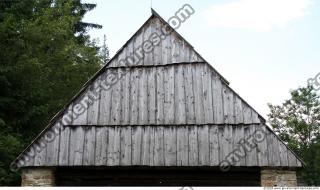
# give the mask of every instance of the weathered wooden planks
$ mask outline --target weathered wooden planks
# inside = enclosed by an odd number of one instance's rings
[[[194,88],[193,81],[192,66],[187,64],[184,70],[184,77],[185,93],[185,97],[186,105],[185,103],[186,111],[186,123],[191,124],[195,123],[195,100],[193,88]]]
[[[130,57],[134,54],[136,58],[138,56],[143,58],[141,60],[134,59],[133,64],[129,64],[129,66],[146,65],[156,65],[176,63],[189,62],[200,62],[204,61],[199,55],[198,53],[194,51],[193,47],[191,46],[174,31],[170,34],[166,35],[163,35],[163,31],[164,23],[158,18],[154,17],[147,22],[127,43],[123,48],[121,52],[120,50],[115,57],[108,65],[108,67],[114,67],[125,66],[124,63],[119,61],[119,59],[124,59]],[[143,51],[149,49],[147,45],[143,50],[143,43],[151,39],[154,39],[151,41],[156,41],[158,45],[152,47],[151,51]],[[158,34],[155,38],[150,38],[150,35],[154,33]]]
[[[193,66],[193,85],[193,92],[195,99],[195,117],[196,123],[204,123],[204,117],[203,94],[203,83],[202,78],[204,66],[203,68],[202,65],[196,64],[198,65]]]
[[[113,166],[120,165],[120,128],[118,127],[112,127],[108,128],[108,138],[107,155],[107,165],[109,166]]]
[[[45,137],[48,141],[47,148],[46,146],[47,151],[46,156],[46,164],[52,166],[57,165],[59,161],[59,150],[60,142],[61,128],[61,124],[59,123],[55,124],[52,129],[46,133]]]
[[[209,165],[210,161],[210,155],[209,138],[209,126],[207,125],[205,125],[201,127],[198,127],[198,132],[199,156],[199,165],[202,166]]]
[[[166,127],[164,131],[164,165],[167,166],[173,166],[177,165],[177,134],[176,127]]]
[[[95,144],[95,148],[94,146],[95,152],[95,165],[99,166],[102,165],[106,165],[107,163],[107,155],[108,137],[108,132],[107,128],[101,127],[97,127],[96,129]]]
[[[84,141],[83,159],[83,165],[95,165],[95,155],[96,137],[96,128],[92,127],[88,127],[90,128],[85,128]]]
[[[259,130],[261,130],[261,135],[263,135],[261,142],[258,143],[257,146],[258,160],[259,166],[268,166],[268,150],[267,137],[267,133],[266,128],[262,125],[260,125],[255,127]],[[283,164],[286,165],[288,164]],[[281,144],[280,142],[279,144]]]
[[[175,86],[174,99],[176,112],[175,110],[174,114],[175,120],[174,122],[178,124],[186,124],[186,100],[185,96],[186,96],[185,90],[184,71],[182,67],[176,67],[175,70],[175,80],[174,78]]]
[[[211,166],[215,166],[219,165],[220,160],[219,151],[219,139],[218,126],[209,126],[209,153],[210,157],[209,164]]]
[[[102,71],[99,76],[94,78],[73,101],[55,122],[50,124],[54,127],[63,124],[58,131],[58,135],[54,140],[47,143],[43,150],[35,153],[35,157],[28,161],[28,165],[43,166],[62,166],[97,165],[116,166],[120,165],[173,166],[216,166],[229,156],[237,148],[242,146],[239,140],[248,138],[259,128],[263,128],[268,135],[262,142],[245,154],[244,158],[235,163],[236,166],[301,166],[301,162],[297,158],[275,135],[266,129],[264,125],[258,126],[261,122],[258,113],[253,109],[233,91],[221,76],[204,61],[196,51],[179,35],[175,31],[169,35],[162,36],[163,21],[156,17],[152,17],[125,45]],[[149,39],[153,32],[157,33],[161,40],[148,53],[142,50],[144,42]],[[68,122],[62,122],[66,117]],[[42,137],[36,143],[43,141]],[[43,136],[50,132],[46,131]],[[30,147],[27,152],[31,153]]]
[[[198,139],[198,128],[195,126],[191,126],[188,128],[189,132],[189,151],[189,156],[188,154],[189,162],[189,166],[197,166],[199,162],[199,158]]]
[[[74,127],[69,131],[71,132],[69,141],[70,141],[69,157],[69,164],[67,165],[82,165],[83,161],[82,163],[83,158],[84,138],[85,131],[83,127]]]
[[[177,130],[177,165],[180,166],[188,166],[188,160],[189,142],[188,127],[179,127],[175,130]]]
[[[242,125],[238,126],[226,125],[194,125],[160,126],[98,126],[76,127],[74,126],[66,127],[59,139],[61,144],[55,152],[59,152],[59,162],[45,158],[53,150],[51,146],[47,146],[42,152],[36,154],[34,165],[38,166],[53,165],[67,166],[66,165],[80,166],[84,165],[89,166],[178,166],[219,166],[224,160],[235,166],[278,166],[283,167],[287,166],[296,167],[300,166],[301,162],[288,150],[282,142],[262,125]],[[255,132],[262,129],[266,133],[266,137],[258,136],[262,141],[252,141],[253,136]],[[65,132],[71,132],[70,137],[70,147],[61,146],[66,137]],[[66,154],[69,159],[65,160]],[[249,147],[253,145],[254,149]]]
[[[73,111],[82,110],[81,114],[77,114],[73,120],[71,125],[137,125],[170,124],[174,125],[179,124],[243,124],[260,123],[257,113],[242,100],[229,86],[222,82],[218,76],[208,65],[201,63],[194,63],[192,64],[183,64],[167,66],[135,68],[128,69],[120,68],[106,69],[105,73],[96,79],[96,81],[74,102]],[[106,85],[106,80],[109,88],[104,88],[99,92],[95,94],[96,88],[100,85]]]
[[[132,163],[132,128],[130,127],[122,127],[121,130],[120,139],[121,143],[120,147],[121,151],[120,158],[120,165],[131,165]]]

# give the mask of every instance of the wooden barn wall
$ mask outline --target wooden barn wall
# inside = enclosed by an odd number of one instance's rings
[[[184,64],[150,67],[119,68],[107,69],[93,84],[89,89],[73,102],[73,108],[74,112],[88,95],[89,90],[107,80],[110,75],[124,75],[108,90],[103,90],[97,95],[97,99],[91,104],[87,105],[89,108],[72,121],[70,125],[137,125],[160,124],[242,124],[261,123],[257,113],[224,83],[220,79],[211,69],[209,65],[202,63],[192,64]]]
[[[69,126],[64,128],[60,133],[59,138],[54,139],[51,143],[26,164],[29,166],[136,166],[219,166],[233,151],[238,150],[238,154],[241,155],[240,142],[241,139],[246,139],[253,134],[258,129],[264,130],[266,136],[261,143],[257,143],[256,147],[246,153],[234,166],[267,166],[296,167],[301,166],[301,162],[289,151],[281,141],[263,125],[182,125],[176,126],[165,125],[161,126]],[[249,144],[243,144],[244,147]]]

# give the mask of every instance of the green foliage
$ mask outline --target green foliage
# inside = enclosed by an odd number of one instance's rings
[[[275,132],[279,135],[281,139],[285,141],[292,150],[303,159],[307,166],[299,173],[304,181],[309,185],[320,185],[320,113],[320,97],[312,86],[298,88],[298,89],[291,92],[291,98],[287,100],[281,105],[269,105],[270,110],[269,120]]]
[[[19,185],[19,178],[17,174],[9,171],[9,164],[18,154],[35,136],[48,122],[51,117],[72,97],[89,78],[94,73],[101,67],[102,63],[98,53],[99,49],[96,44],[90,41],[86,31],[90,28],[100,28],[100,25],[82,22],[82,19],[86,12],[91,10],[96,6],[92,4],[83,4],[78,0],[39,0],[17,1],[4,1],[0,0],[0,7],[0,120],[0,162],[1,166],[0,173],[0,185]]]

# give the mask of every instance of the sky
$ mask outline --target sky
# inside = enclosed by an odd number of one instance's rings
[[[83,2],[97,3],[97,7],[85,16],[84,21],[101,24],[103,28],[99,30],[88,31],[92,39],[97,38],[103,39],[103,35],[107,35],[107,41],[112,57],[151,15],[151,6],[166,20],[173,16],[175,12],[188,2],[196,12],[187,20],[177,30],[217,71],[229,81],[232,88],[266,119],[269,112],[268,103],[279,105],[290,97],[290,91],[306,85],[309,78],[314,78],[320,71],[320,0],[314,0],[203,0],[199,1],[193,0],[186,1],[178,0],[151,0],[124,0],[112,1],[108,0],[83,0]]]

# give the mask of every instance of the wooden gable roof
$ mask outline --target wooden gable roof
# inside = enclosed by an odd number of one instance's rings
[[[235,92],[229,87],[228,82],[197,53],[191,45],[174,30],[157,45],[149,53],[145,53],[139,57],[136,52],[152,34],[162,35],[160,30],[168,24],[154,11],[152,15],[145,23],[125,44],[110,61],[87,82],[79,93],[53,118],[48,126],[22,153],[15,161],[20,167],[31,166],[72,166],[89,165],[93,166],[102,165],[110,166],[123,165],[176,166],[184,165],[197,166],[218,166],[223,160],[238,144],[237,140],[247,137],[256,129],[265,130],[268,137],[260,144],[260,148],[247,155],[247,161],[236,163],[240,166],[283,166],[299,167],[303,164],[294,154],[265,124],[265,120]],[[124,62],[127,58],[133,59]]]

